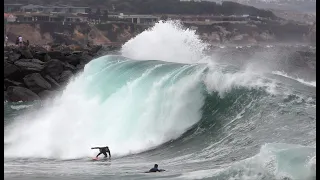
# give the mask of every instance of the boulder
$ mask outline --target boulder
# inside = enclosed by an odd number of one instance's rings
[[[44,78],[50,83],[53,88],[60,88],[60,87],[59,83],[54,80],[53,78],[48,75],[44,75],[46,76]]]
[[[29,48],[31,49],[31,52],[36,53],[46,53],[49,51],[47,49],[41,46],[37,46]]]
[[[81,57],[80,58],[80,64],[84,64],[84,65],[91,61],[91,60],[94,58],[86,53],[83,53]]]
[[[83,70],[85,66],[85,64],[80,64],[76,66],[77,70]]]
[[[66,62],[75,66],[80,63],[81,58],[82,54],[72,54],[68,56],[66,56],[63,58],[61,58],[61,62],[62,61]]]
[[[44,91],[42,90],[47,90],[51,89],[51,84],[46,81],[39,73],[33,73],[28,75],[23,78],[24,82],[28,88],[34,92],[38,93],[39,92]]]
[[[63,63],[64,66],[64,70],[71,70],[69,71],[75,72],[77,68],[74,66],[66,62]]]
[[[8,100],[13,102],[24,101],[31,101],[40,100],[40,97],[36,94],[30,90],[26,88],[22,87],[14,86],[9,86],[7,89]]]
[[[67,83],[73,75],[72,71],[68,70],[64,71],[63,71],[59,78],[59,82],[62,83]]]
[[[60,51],[49,51],[48,54],[52,59],[60,59],[64,57],[63,53]]]
[[[17,61],[19,58],[20,60],[21,54],[15,53],[11,53],[13,54],[9,54],[8,57],[8,61],[13,62]]]
[[[51,77],[57,81],[58,81],[60,76],[64,69],[64,66],[62,62],[56,59],[52,59],[46,63],[43,70],[42,74],[51,76]]]
[[[20,49],[21,58],[28,59],[33,59],[33,56],[29,49]]]
[[[19,60],[14,62],[14,66],[15,65],[21,69],[21,71],[36,72],[41,72],[44,67],[44,62],[41,61],[37,59],[21,59]]]
[[[57,92],[58,91],[43,90],[45,91],[42,91],[39,93],[38,94],[39,97],[43,100],[50,98],[53,98],[54,96]]]
[[[8,61],[4,61],[4,78],[17,76],[19,74],[20,70],[18,67],[12,64],[7,62]]]
[[[23,83],[15,81],[8,79],[4,79],[4,84],[6,87],[11,86],[16,86],[25,87],[25,85]]]
[[[49,53],[43,52],[37,52],[34,54],[34,58],[38,59],[44,62],[47,62],[51,60],[51,57],[47,54]]]

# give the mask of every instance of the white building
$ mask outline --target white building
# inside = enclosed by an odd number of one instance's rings
[[[83,13],[87,13],[90,8],[88,7],[83,7],[65,6],[46,6],[34,5],[30,4],[22,7],[21,8],[23,12],[34,12],[51,13]]]
[[[11,14],[9,14],[5,13],[4,16],[4,17],[6,20],[6,22],[16,22],[17,17]]]
[[[160,18],[156,16],[150,15],[124,15],[123,13],[119,13],[121,14],[117,17],[121,19],[126,19],[133,23],[138,24],[150,24],[150,25],[154,24],[160,20]]]

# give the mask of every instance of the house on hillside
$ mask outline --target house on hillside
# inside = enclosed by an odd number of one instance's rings
[[[15,22],[17,18],[17,17],[12,14],[4,13],[4,18],[5,22]]]
[[[4,11],[5,13],[12,12],[16,12],[20,11],[20,10],[23,5],[24,4],[4,4]]]
[[[88,17],[81,16],[70,14],[65,14],[64,17],[64,21],[67,22],[86,22],[88,21]]]
[[[152,25],[159,21],[160,19],[159,17],[151,15],[124,15],[123,13],[119,13],[121,14],[117,17],[120,19],[124,19],[129,21],[130,22],[137,24],[139,24]]]
[[[50,13],[76,13],[74,14],[81,13],[88,13],[90,9],[89,7],[84,7],[66,6],[67,5],[61,6],[44,6],[36,5],[28,4],[30,5],[22,6],[21,9],[24,12],[33,12]]]
[[[38,13],[16,13],[17,21],[20,22],[64,22],[68,23],[75,22],[82,22],[87,21],[87,18],[85,17],[77,16],[73,14],[68,13],[64,14],[58,13],[60,14],[56,14]]]

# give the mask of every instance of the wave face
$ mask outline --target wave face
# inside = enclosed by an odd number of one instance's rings
[[[142,33],[122,47],[122,56],[109,55],[98,58],[86,65],[83,73],[71,80],[63,92],[54,99],[43,104],[17,104],[5,103],[7,122],[4,141],[5,145],[4,154],[5,158],[18,158],[36,159],[41,158],[64,159],[80,159],[97,155],[90,148],[94,146],[109,146],[114,157],[120,159],[113,161],[114,166],[120,161],[119,169],[129,163],[128,167],[133,167],[132,174],[151,160],[157,162],[169,169],[186,168],[168,173],[167,179],[257,179],[311,179],[315,177],[315,129],[316,101],[315,86],[309,85],[301,81],[275,73],[272,69],[261,71],[252,64],[241,67],[216,62],[214,58],[204,53],[208,45],[202,42],[194,32],[183,28],[176,22],[160,22],[152,28]],[[75,170],[82,161],[77,161],[74,166],[68,164],[68,174],[94,173],[88,170]],[[110,168],[110,173],[117,174],[118,170]],[[14,114],[23,111],[22,115]],[[34,166],[34,173],[38,170]]]
[[[71,82],[61,96],[54,101],[52,106],[31,118],[35,120],[21,127],[27,130],[16,129],[10,141],[13,145],[7,150],[8,154],[20,154],[24,156],[34,156],[68,158],[77,158],[92,155],[89,147],[107,144],[112,148],[116,155],[123,155],[132,152],[138,152],[163,143],[171,139],[176,138],[201,119],[201,109],[204,100],[200,83],[203,68],[190,65],[169,64],[153,61],[140,62],[114,56],[109,56],[96,59],[86,67],[84,73]],[[40,143],[41,147],[36,146]]]

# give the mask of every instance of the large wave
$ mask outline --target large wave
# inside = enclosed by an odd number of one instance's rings
[[[18,121],[14,127],[5,138],[6,147],[5,152],[6,156],[65,158],[76,158],[94,155],[89,147],[108,145],[116,155],[122,155],[139,152],[161,144],[167,141],[178,137],[201,118],[201,109],[204,97],[202,93],[201,82],[205,66],[169,63],[157,61],[135,61],[119,56],[104,56],[94,60],[87,65],[83,73],[70,82],[62,94],[49,105],[38,112],[23,116],[26,121]],[[122,54],[131,58],[145,60],[161,59],[165,61],[188,62],[199,60],[206,45],[200,41],[194,31],[184,29],[176,22],[165,23],[160,21],[154,28],[144,32],[123,46]],[[172,36],[168,38],[168,31]],[[152,41],[151,37],[156,37]]]
[[[160,22],[151,29],[142,33],[124,45],[122,49],[122,54],[128,57],[147,61],[136,61],[120,56],[105,56],[95,59],[86,66],[83,73],[70,82],[62,94],[46,107],[35,113],[23,116],[27,121],[18,121],[18,123],[4,139],[8,145],[5,150],[5,156],[40,157],[63,158],[78,158],[93,155],[90,147],[95,146],[110,145],[115,155],[124,155],[143,151],[161,144],[167,141],[178,137],[201,119],[202,115],[201,109],[204,105],[205,91],[209,89],[209,91],[217,90],[222,93],[231,88],[233,84],[246,85],[249,76],[214,74],[208,75],[208,64],[196,64],[204,55],[203,50],[208,46],[200,40],[193,30],[183,29],[178,22]],[[153,59],[160,59],[165,61],[151,61]],[[185,61],[190,64],[177,64]],[[226,78],[232,82],[225,83]]]
[[[41,108],[17,117],[15,122],[8,127],[5,136],[5,157],[24,157],[66,159],[82,158],[95,155],[90,147],[108,145],[115,156],[121,156],[142,152],[160,145],[166,148],[165,159],[171,164],[185,162],[200,162],[215,161],[216,164],[238,162],[242,165],[256,166],[255,163],[262,163],[260,157],[265,155],[266,151],[272,150],[270,157],[277,156],[279,151],[295,151],[296,146],[271,144],[264,146],[260,149],[259,145],[269,142],[284,142],[295,143],[296,139],[287,138],[293,134],[300,137],[299,142],[309,146],[313,134],[300,134],[314,128],[309,126],[313,121],[313,115],[305,116],[305,104],[315,106],[315,98],[293,91],[291,87],[269,76],[266,76],[267,72],[250,65],[240,68],[215,62],[214,58],[206,56],[205,51],[208,45],[202,42],[194,31],[183,28],[178,22],[158,22],[154,27],[142,33],[125,44],[121,50],[122,56],[109,55],[95,59],[85,66],[85,70],[69,82],[64,91]],[[216,176],[233,177],[232,172],[226,175],[218,171]],[[295,174],[294,169],[283,169],[297,177],[301,177]],[[297,129],[293,132],[285,128],[277,129],[282,126]],[[26,108],[30,107],[13,105],[13,109]],[[315,148],[306,148],[307,150],[313,153]],[[304,92],[309,91],[311,87],[304,87]],[[270,137],[270,133],[277,133],[276,137]],[[249,147],[257,151],[246,151]],[[181,177],[191,177],[193,173]],[[210,177],[215,175],[204,173]],[[285,163],[292,160],[285,159]],[[271,172],[272,176],[278,173]],[[282,170],[286,165],[281,165]],[[179,150],[185,147],[185,151]],[[309,170],[303,170],[305,174]],[[234,171],[231,166],[229,170]],[[299,162],[299,166],[304,163]]]
[[[121,57],[110,56],[96,59],[86,67],[84,73],[71,82],[61,96],[54,101],[52,105],[44,109],[18,128],[12,131],[13,133],[8,140],[11,144],[5,154],[42,157],[77,158],[91,155],[90,147],[106,145],[111,146],[115,155],[122,155],[141,151],[177,137],[201,118],[201,108],[203,104],[202,90],[199,85],[203,68],[190,65],[176,65],[157,62],[147,62],[130,61]]]

